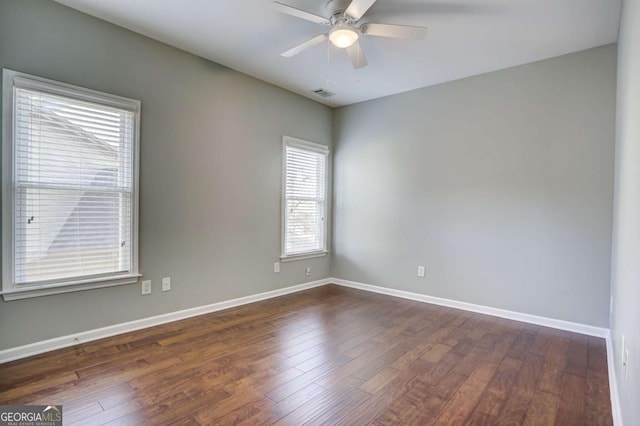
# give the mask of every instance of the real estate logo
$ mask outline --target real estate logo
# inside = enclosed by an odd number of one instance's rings
[[[0,405],[0,426],[62,426],[62,405]]]

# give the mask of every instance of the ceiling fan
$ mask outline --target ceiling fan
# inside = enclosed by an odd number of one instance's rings
[[[304,42],[282,53],[282,57],[291,57],[328,39],[333,45],[346,51],[354,68],[358,69],[367,65],[367,61],[363,52],[359,39],[361,35],[387,37],[406,39],[423,39],[426,35],[426,27],[360,22],[360,21],[376,0],[354,0],[345,8],[345,0],[333,0],[328,3],[327,8],[331,15],[327,18],[275,1],[273,3],[275,9],[280,12],[312,22],[330,27],[329,31]]]

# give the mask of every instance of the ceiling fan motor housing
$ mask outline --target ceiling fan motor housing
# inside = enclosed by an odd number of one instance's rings
[[[330,16],[331,24],[336,25],[342,23],[352,24],[357,21],[345,14],[345,11],[349,5],[351,1],[349,0],[329,0],[326,5],[327,15],[325,16]]]

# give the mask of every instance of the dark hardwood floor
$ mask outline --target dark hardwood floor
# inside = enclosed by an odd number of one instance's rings
[[[63,404],[65,424],[260,424],[296,425],[305,424],[378,425],[401,424],[432,425],[464,424],[483,425],[612,425],[605,345],[602,339],[426,304],[334,286],[324,287],[131,333],[0,365],[0,404]]]

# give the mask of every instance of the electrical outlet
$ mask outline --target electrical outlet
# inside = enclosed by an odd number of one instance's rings
[[[613,296],[610,296],[609,311],[610,316],[611,316],[613,311],[613,307],[614,301]]]
[[[162,291],[170,291],[171,289],[171,278],[169,277],[165,277],[163,278],[162,279]]]
[[[145,280],[147,281],[142,281],[142,295],[147,295],[151,293],[152,292],[151,281],[149,280]]]
[[[624,335],[621,336],[622,340],[621,357],[621,362],[624,372],[625,376],[625,380],[627,380],[628,376],[628,372],[629,354],[626,344],[626,339]]]
[[[425,267],[423,266],[418,266],[417,275],[419,277],[425,277]]]
[[[628,349],[625,349],[623,352],[623,359],[624,359],[623,363],[625,376],[625,380],[629,379],[628,378],[629,364],[629,354]]]
[[[306,277],[311,276],[311,267],[307,267],[305,273],[305,275],[308,276]]]
[[[274,266],[274,273],[279,273],[280,271],[280,264],[279,262],[275,262],[273,266]]]

